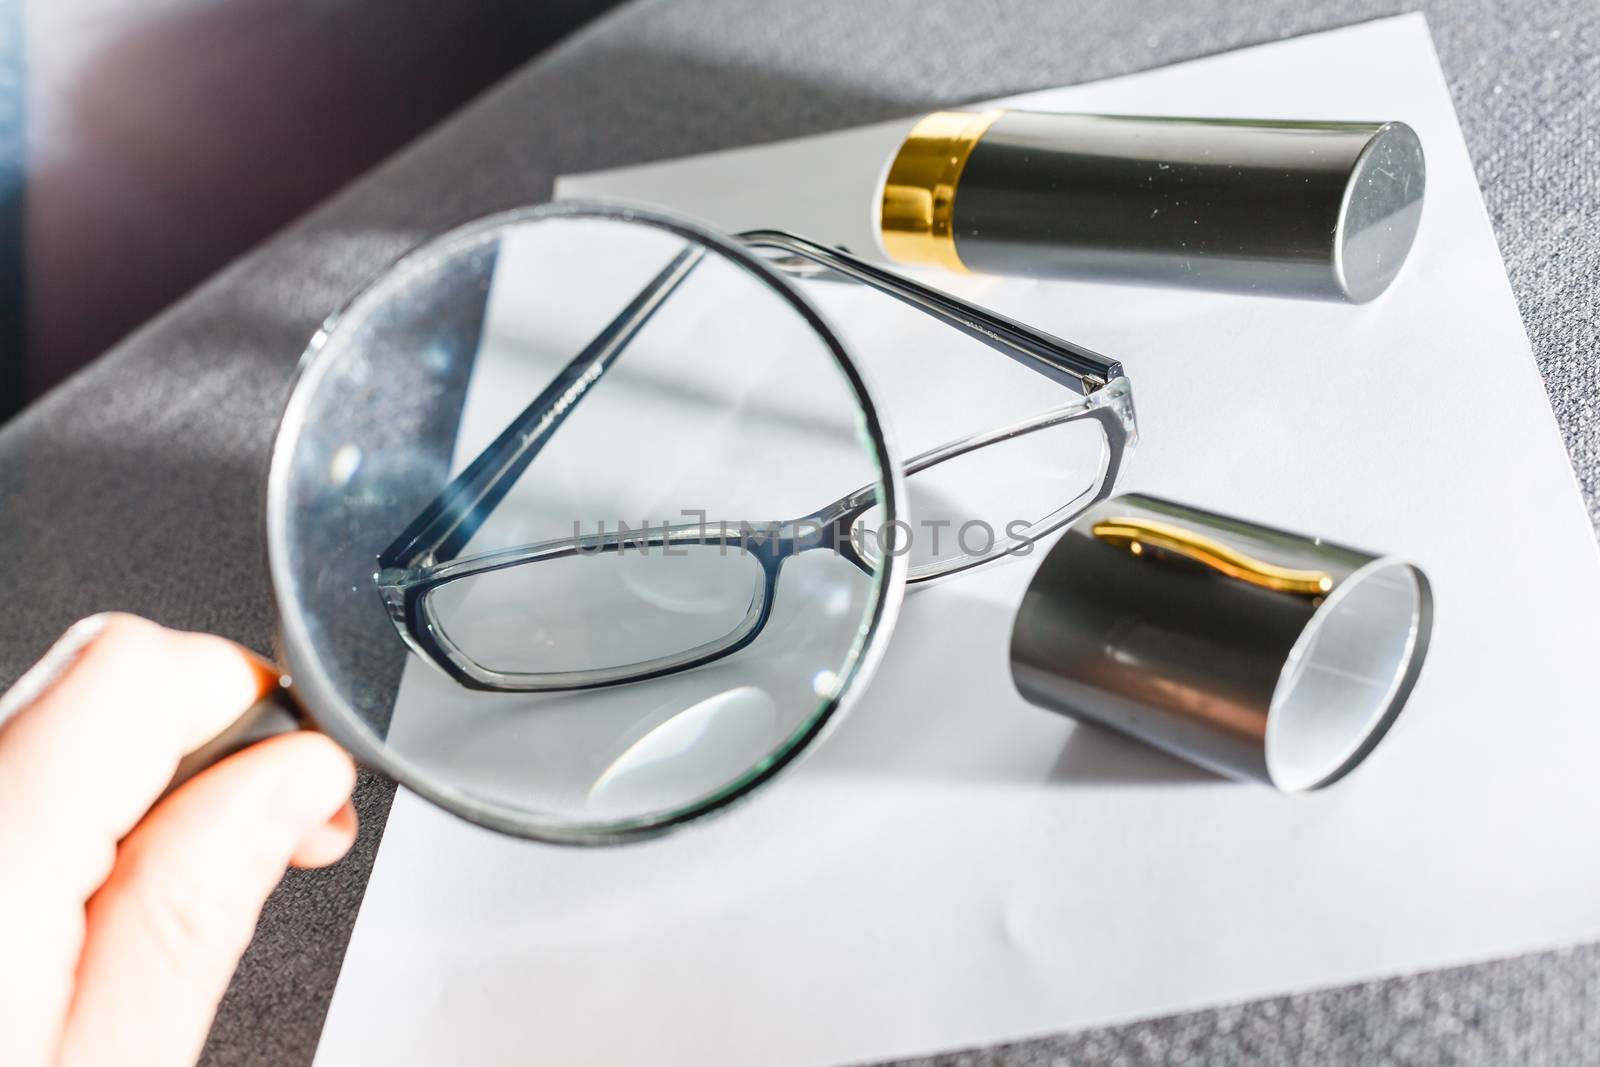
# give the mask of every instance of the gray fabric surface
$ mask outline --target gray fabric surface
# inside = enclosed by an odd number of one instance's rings
[[[361,280],[415,241],[474,215],[547,197],[553,175],[819,131],[1012,91],[1097,78],[1404,10],[1383,0],[1324,2],[1030,2],[681,0],[625,6],[515,76],[416,145],[229,269],[0,431],[0,580],[12,609],[0,614],[0,685],[10,682],[75,618],[109,607],[137,611],[172,625],[215,630],[265,650],[271,625],[259,530],[260,485],[273,426],[296,357],[320,318]],[[1600,9],[1590,0],[1545,0],[1513,6],[1480,1],[1425,6],[1541,369],[1593,515],[1600,516],[1600,367],[1594,294],[1600,279],[1596,114],[1600,109]],[[1585,948],[1217,1010],[928,1061],[936,1063],[1579,1063],[1600,1047],[1600,947]],[[354,856],[330,872],[291,875],[272,901],[216,1023],[205,1057],[210,1064],[308,1063],[387,810],[388,790],[366,781],[359,794],[364,830]]]

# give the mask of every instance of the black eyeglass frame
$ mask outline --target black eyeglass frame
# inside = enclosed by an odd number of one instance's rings
[[[463,226],[403,256],[326,320],[305,351],[278,428],[265,488],[265,548],[278,619],[280,684],[222,732],[183,761],[173,779],[172,787],[243,747],[271,735],[300,728],[318,729],[332,737],[367,767],[407,786],[421,797],[462,818],[492,830],[543,843],[594,846],[626,843],[657,837],[702,818],[726,812],[785,771],[826,734],[853,703],[880,660],[897,615],[908,568],[903,556],[883,559],[859,637],[832,692],[823,697],[814,713],[765,759],[734,781],[673,809],[594,825],[549,817],[440,778],[389,746],[349,701],[323,659],[322,649],[329,636],[317,629],[305,613],[296,561],[295,510],[299,447],[320,381],[336,361],[333,341],[364,320],[365,305],[380,298],[395,277],[420,269],[496,228],[548,216],[638,219],[708,246],[740,264],[790,302],[822,336],[861,405],[861,415],[878,469],[885,516],[895,516],[906,491],[885,428],[855,363],[812,306],[769,265],[723,236],[671,217],[604,204],[566,203],[508,212]],[[1115,391],[1118,382],[1090,383],[1085,399]],[[926,456],[978,447],[969,441],[946,446]],[[1134,438],[1130,406],[1125,419],[1129,445]],[[981,436],[995,440],[1015,430],[1009,428]]]
[[[579,555],[697,544],[726,544],[725,538],[707,538],[703,524],[662,528],[646,538],[594,535],[513,547],[459,560],[459,553],[566,418],[704,256],[707,247],[693,243],[670,262],[435,499],[379,556],[376,582],[401,640],[465,688],[508,692],[554,692],[627,684],[691,669],[741,651],[756,639],[769,618],[779,572],[787,556],[815,548],[830,548],[871,574],[874,567],[840,531],[878,503],[869,486],[804,517],[775,525],[792,533],[775,541],[740,545],[761,563],[764,579],[740,625],[721,638],[669,655],[634,663],[576,671],[510,672],[496,670],[466,654],[429,610],[429,597],[443,585],[498,569]],[[1030,527],[1021,536],[1028,543],[1061,527],[1113,490],[1123,457],[1136,438],[1130,386],[1116,361],[854,257],[782,231],[758,230],[737,235],[739,246],[783,253],[785,260],[755,257],[790,274],[822,271],[867,285],[938,319],[1084,397],[1079,404],[1048,411],[1008,427],[955,441],[913,458],[905,467],[907,476],[988,445],[1082,418],[1099,422],[1106,443],[1093,494],[1082,493]],[[1014,545],[994,548],[907,578],[914,583],[941,578],[1010,554]],[[801,538],[792,531],[816,527],[819,533]],[[625,207],[625,218],[640,214]]]

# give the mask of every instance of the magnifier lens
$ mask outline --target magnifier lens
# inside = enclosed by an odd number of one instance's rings
[[[863,560],[828,524],[846,498],[893,504],[885,448],[870,403],[837,345],[792,291],[721,240],[663,220],[558,206],[474,224],[410,256],[351,304],[315,345],[285,418],[270,480],[269,547],[289,665],[302,698],[321,726],[403,782],[471,819],[531,836],[560,840],[601,839],[657,829],[724,803],[776,771],[832,716],[890,599],[889,560]]]

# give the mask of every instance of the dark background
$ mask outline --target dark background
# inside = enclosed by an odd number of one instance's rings
[[[0,0],[0,421],[6,418],[236,257],[617,0],[188,0],[130,3],[113,0]]]

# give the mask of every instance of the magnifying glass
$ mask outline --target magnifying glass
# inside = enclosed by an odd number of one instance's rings
[[[909,574],[922,581],[1003,556],[1007,542],[919,561],[900,543],[906,477],[999,443],[1075,431],[1087,441],[1082,482],[1014,533],[1024,537],[1061,524],[1107,493],[1132,432],[1131,400],[1117,364],[834,251],[776,232],[730,239],[678,218],[617,205],[565,201],[488,218],[449,233],[405,257],[332,317],[309,345],[281,423],[268,477],[265,542],[279,621],[280,688],[180,767],[178,781],[265,735],[308,726],[330,734],[362,762],[457,815],[495,830],[552,843],[608,844],[651,836],[732,804],[794,763],[858,696],[882,653]],[[1072,398],[1027,425],[948,445],[901,468],[862,374],[848,352],[790,276],[798,264],[857,279],[934,316],[1071,388]]]

